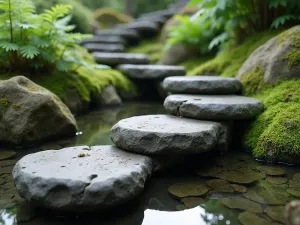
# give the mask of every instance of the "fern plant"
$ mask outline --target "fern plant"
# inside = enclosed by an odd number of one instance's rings
[[[70,33],[76,27],[68,24],[71,19],[69,13],[72,7],[69,5],[57,5],[39,15],[35,14],[35,8],[31,0],[0,0],[0,8],[1,12],[0,17],[0,65],[2,69],[6,69],[11,72],[15,72],[48,71],[58,70],[65,72],[75,70],[82,66],[89,68],[104,68],[106,66],[92,65],[84,61],[82,57],[77,50],[77,45],[86,38],[92,37],[89,35],[85,35],[77,33]]]
[[[188,4],[193,5],[197,5],[200,9],[198,13],[186,23],[181,23],[181,25],[175,28],[171,34],[169,41],[169,44],[183,43],[187,42],[191,44],[190,39],[192,36],[194,43],[197,38],[199,43],[206,38],[210,38],[208,46],[205,41],[202,45],[206,46],[206,50],[210,51],[216,47],[223,48],[229,45],[233,45],[238,44],[246,39],[251,34],[269,29],[277,29],[283,26],[291,26],[300,22],[300,17],[299,13],[300,9],[300,0],[214,0],[193,0]],[[184,34],[180,31],[188,29],[198,30],[198,37],[194,36],[192,30]],[[209,32],[210,37],[206,36]],[[211,25],[207,28],[208,23]],[[199,32],[201,29],[203,33]]]

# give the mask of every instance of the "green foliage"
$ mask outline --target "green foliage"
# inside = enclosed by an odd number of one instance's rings
[[[72,17],[70,22],[71,24],[75,24],[76,26],[74,30],[75,32],[86,33],[91,33],[92,31],[92,26],[93,20],[92,15],[92,11],[84,5],[79,1],[75,0],[33,0],[37,13],[41,13],[45,11],[43,10],[49,9],[53,6],[59,4],[64,4],[71,5],[72,7],[71,13]]]
[[[211,60],[205,62],[199,65],[193,69],[188,72],[191,75],[218,75],[228,77],[234,77],[237,73],[240,68],[253,51],[270,39],[278,34],[279,31],[267,31],[269,32],[264,32],[256,34],[250,37],[243,43],[235,47],[226,49],[221,53]]]
[[[290,26],[300,21],[299,11],[300,9],[300,2],[297,0],[221,0],[192,0],[189,5],[196,5],[201,9],[191,18],[180,18],[185,22],[175,28],[168,43],[172,45],[179,43],[188,43],[197,46],[201,45],[201,53],[206,47],[206,51],[211,51],[217,47],[223,49],[229,46],[233,46],[238,44],[245,40],[250,35],[272,28],[277,29],[285,25]]]
[[[77,33],[71,33],[75,26],[68,25],[72,17],[68,14],[73,6],[69,5],[56,5],[39,15],[34,13],[35,9],[33,3],[29,0],[3,0],[0,4],[0,9],[2,13],[0,16],[1,25],[0,38],[0,62],[2,69],[6,69],[11,72],[20,72],[24,73],[44,71],[50,72],[56,70],[65,72],[70,71],[75,71],[81,67],[92,69],[98,68],[100,66],[86,62],[77,50],[78,44],[84,39],[90,37],[90,35],[84,35]]]
[[[158,38],[155,38],[151,40],[146,40],[141,42],[138,46],[135,46],[128,49],[128,52],[144,54],[148,54],[151,59],[151,63],[157,63],[161,58],[163,54],[163,45],[159,40]]]

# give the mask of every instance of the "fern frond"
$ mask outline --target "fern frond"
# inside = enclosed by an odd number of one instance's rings
[[[63,17],[69,13],[73,6],[69,5],[57,4],[59,5],[54,6],[50,9],[45,10],[45,11],[42,15],[43,20],[47,22],[52,23],[56,22],[59,18]]]
[[[21,46],[19,50],[21,54],[24,58],[31,59],[32,59],[38,55],[40,54],[40,52],[38,48],[34,46]]]
[[[6,52],[13,51],[17,51],[19,48],[20,47],[16,44],[8,42],[0,42],[0,48],[5,49]]]

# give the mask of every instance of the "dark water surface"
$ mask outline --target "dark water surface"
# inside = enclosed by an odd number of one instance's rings
[[[15,207],[13,202],[8,202],[7,196],[14,196],[14,188],[4,189],[12,183],[10,175],[0,175],[0,180],[6,180],[0,187],[0,225],[10,225],[17,224],[16,219],[29,220],[21,224],[34,225],[129,225],[203,225],[209,224],[234,225],[241,224],[238,219],[241,212],[250,211],[249,215],[243,223],[252,225],[259,224],[285,224],[283,213],[284,205],[291,200],[295,199],[298,194],[295,190],[300,189],[300,180],[296,172],[300,173],[300,167],[272,166],[272,168],[261,168],[262,164],[255,161],[249,155],[238,152],[233,152],[229,154],[217,156],[205,155],[195,158],[187,159],[180,165],[170,171],[157,174],[147,182],[145,190],[140,197],[125,205],[108,212],[91,214],[63,215],[47,211],[36,211],[34,219],[29,218],[30,212],[29,207]],[[98,110],[77,118],[79,129],[78,137],[51,143],[47,143],[40,146],[23,149],[18,151],[17,159],[27,154],[41,150],[56,149],[77,145],[112,145],[109,134],[112,126],[122,119],[134,116],[152,114],[165,114],[162,103],[130,103],[121,107]],[[192,184],[201,184],[205,185],[208,181],[216,179],[215,170],[219,170],[217,174],[224,173],[223,179],[229,179],[231,183],[217,185],[199,199],[200,206],[190,205],[181,203],[182,199],[172,196],[167,192],[170,186],[177,183]],[[243,193],[234,191],[231,185],[238,182],[232,181],[237,178],[230,176],[243,174],[241,179],[247,177],[252,178],[258,174],[263,175],[258,182],[250,184],[242,184],[247,192]],[[244,201],[249,199],[255,201],[253,206]],[[225,199],[231,199],[226,207],[223,201]],[[211,168],[208,172],[206,168]],[[16,197],[11,197],[13,201]]]

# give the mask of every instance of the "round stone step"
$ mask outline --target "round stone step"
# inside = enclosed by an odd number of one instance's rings
[[[172,93],[189,94],[234,94],[238,92],[242,91],[242,83],[238,79],[234,78],[229,78],[217,76],[182,76],[180,77],[169,77],[164,80],[163,85],[164,89]]]
[[[149,115],[147,116],[142,116],[134,117],[122,120],[113,127],[111,131],[111,138],[115,145],[122,149],[143,154],[156,155],[164,155],[169,154],[176,155],[182,155],[195,154],[210,151],[218,144],[218,140],[220,136],[220,131],[221,127],[220,123],[207,121],[202,121],[177,117],[168,115]]]
[[[117,36],[125,40],[129,44],[136,44],[141,38],[138,32],[134,30],[126,29],[115,29],[113,30],[100,30],[96,31],[96,35],[102,37],[110,38],[112,36]]]
[[[158,33],[160,28],[158,23],[152,21],[142,20],[140,21],[135,21],[131,23],[119,25],[117,28],[133,30],[137,31],[141,36],[146,37],[154,35]]]
[[[140,65],[124,64],[126,65],[122,65],[118,66],[118,69],[124,73],[124,74],[133,79],[150,79],[161,80],[169,76],[181,76],[185,74],[186,72],[184,67],[180,66],[157,65]]]
[[[92,211],[109,208],[119,205],[134,198],[143,190],[146,179],[152,174],[152,160],[148,157],[125,152],[113,146],[98,146],[92,147],[82,146],[58,150],[44,151],[28,155],[22,158],[16,165],[13,171],[13,176],[16,188],[20,196],[40,206],[57,210],[74,211],[78,212],[88,211]]]
[[[97,63],[102,64],[113,66],[116,66],[122,64],[129,64],[127,63],[134,64],[146,64],[150,63],[150,58],[146,55],[142,54],[130,53],[111,53],[99,52],[95,52],[91,54],[94,56]]]
[[[82,46],[85,48],[90,52],[96,52],[94,51],[103,52],[120,52],[118,53],[124,52],[125,49],[123,44],[105,44],[91,43],[87,43]]]
[[[157,16],[155,17],[149,17],[151,18],[145,17],[139,18],[135,21],[148,21],[153,22],[159,25],[160,26],[164,25],[166,23],[167,19],[166,17],[162,16]]]
[[[106,44],[124,44],[126,43],[124,39],[119,36],[114,35],[111,35],[107,36],[95,36],[91,38],[87,39],[86,38],[83,42],[83,44],[89,43]]]
[[[249,119],[254,118],[262,112],[264,108],[262,102],[257,99],[242,96],[232,95],[169,95],[165,100],[164,105],[166,110],[170,113],[175,115],[179,115],[185,117],[207,120],[234,120]]]

